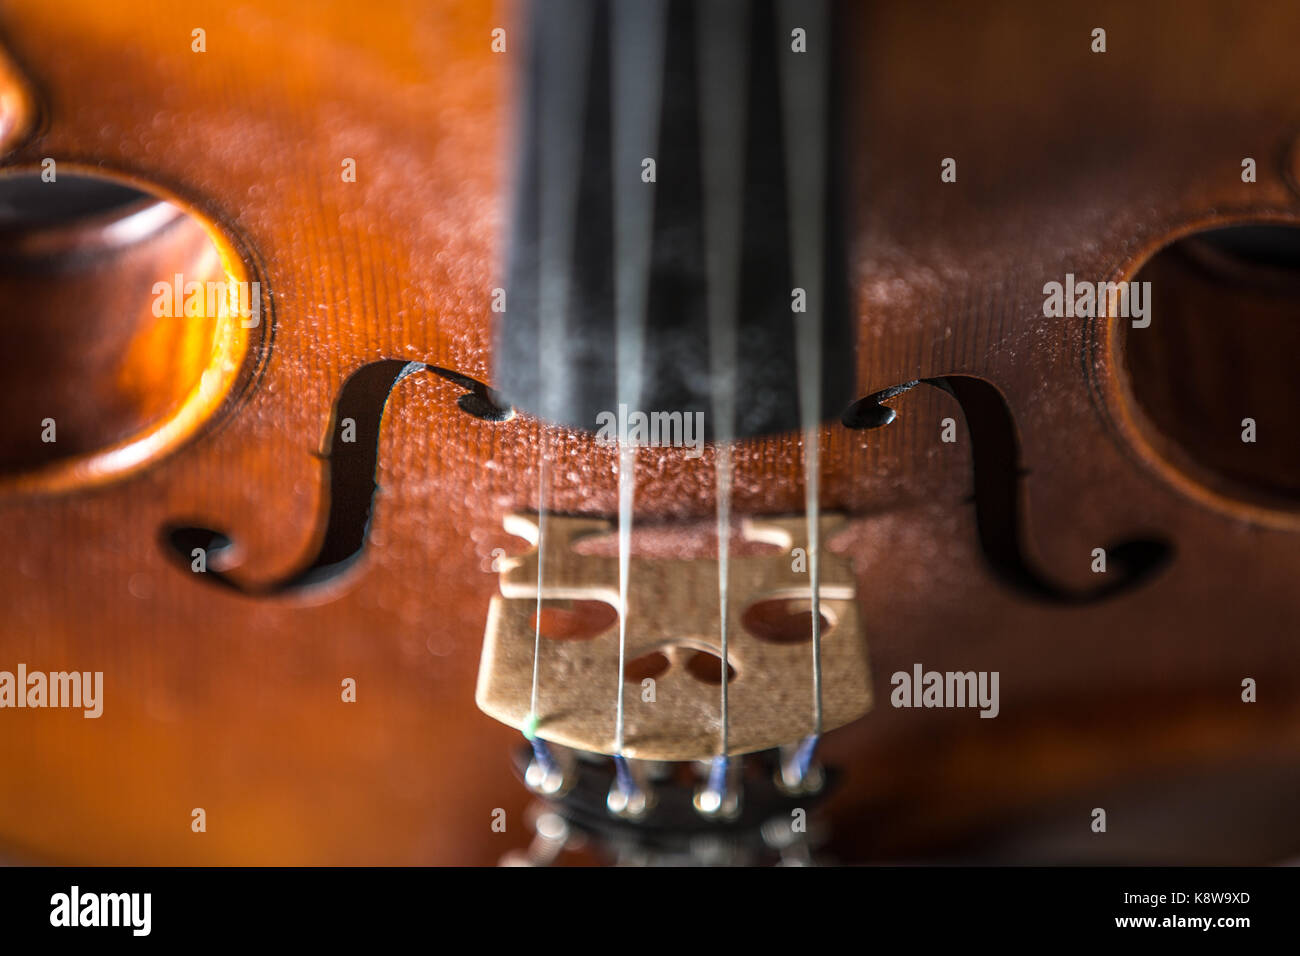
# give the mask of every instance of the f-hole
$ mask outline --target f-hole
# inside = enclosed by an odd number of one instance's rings
[[[283,594],[316,586],[340,576],[355,564],[364,552],[374,504],[380,425],[388,399],[397,385],[409,376],[422,371],[431,372],[467,390],[456,402],[463,411],[486,421],[506,421],[514,413],[489,387],[467,376],[435,366],[403,360],[382,360],[362,366],[345,381],[335,405],[331,436],[325,456],[327,463],[325,526],[317,553],[300,569],[279,580],[261,583],[240,583],[220,570],[209,567],[201,577],[212,583],[244,594],[262,596]],[[193,571],[194,549],[204,549],[206,562],[220,563],[221,555],[233,545],[231,537],[223,532],[193,525],[167,524],[161,531],[163,550],[186,571]],[[342,441],[342,432],[348,419],[355,423],[355,441]]]
[[[862,430],[881,427],[894,421],[897,411],[881,403],[923,384],[943,390],[954,397],[961,408],[972,445],[973,493],[979,543],[985,558],[1001,583],[1030,598],[1057,604],[1086,604],[1110,598],[1144,585],[1169,563],[1173,554],[1172,544],[1161,538],[1133,538],[1108,545],[1105,550],[1112,566],[1104,584],[1086,590],[1071,590],[1061,587],[1036,567],[1026,553],[1022,520],[1023,487],[1019,445],[1012,414],[1001,392],[989,382],[970,376],[951,375],[908,382],[873,393],[850,406],[841,418],[845,427]]]

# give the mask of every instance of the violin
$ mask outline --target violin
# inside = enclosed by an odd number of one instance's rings
[[[0,854],[12,862],[94,864],[1061,863],[1269,865],[1300,853],[1293,798],[1300,784],[1300,415],[1291,363],[1300,346],[1300,70],[1291,48],[1300,9],[1277,3],[1077,4],[611,0],[174,3],[13,0],[0,6],[0,541]]]

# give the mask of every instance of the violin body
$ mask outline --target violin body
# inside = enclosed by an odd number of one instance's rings
[[[165,375],[131,377],[138,410],[64,458],[10,454],[0,488],[0,670],[103,672],[102,715],[36,707],[0,709],[0,851],[15,861],[104,864],[490,864],[528,842],[526,789],[511,762],[520,734],[477,708],[474,691],[499,562],[529,550],[503,521],[536,508],[542,447],[553,455],[544,507],[559,514],[611,519],[618,511],[618,451],[578,430],[492,412],[494,292],[502,283],[521,30],[510,6],[449,2],[364,5],[277,0],[251,5],[66,2],[0,4],[7,174],[57,169],[130,183],[175,204],[217,248],[225,276],[257,283],[258,323],[195,340],[142,324],[133,355],[190,355]],[[857,415],[821,428],[821,507],[847,519],[824,547],[850,564],[875,693],[869,713],[823,738],[819,758],[840,775],[823,808],[836,860],[1269,864],[1300,851],[1291,799],[1300,787],[1300,613],[1295,388],[1280,360],[1297,327],[1279,266],[1197,269],[1155,256],[1175,242],[1222,226],[1299,224],[1295,37],[1300,11],[1273,4],[1036,5],[855,4],[846,27],[849,274],[858,351]],[[639,448],[635,515],[684,561],[706,553],[715,507],[712,446],[697,458]],[[736,514],[793,516],[806,508],[799,434],[749,437],[734,446]],[[1151,281],[1149,328],[1126,316],[1044,315],[1045,283]],[[998,713],[903,702],[891,674],[998,672]],[[88,313],[116,293],[124,270],[98,269],[81,292]],[[28,391],[2,397],[30,437],[47,415]],[[85,384],[125,382],[118,362],[79,367]],[[14,348],[0,359],[12,384],[31,361]],[[85,347],[85,327],[72,322],[53,350]],[[1211,299],[1224,322],[1185,319]],[[3,319],[18,342],[31,308]]]

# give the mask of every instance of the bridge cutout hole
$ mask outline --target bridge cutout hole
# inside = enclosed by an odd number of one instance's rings
[[[777,645],[793,645],[812,642],[812,622],[811,603],[810,599],[778,598],[759,601],[749,606],[743,613],[741,619],[742,626],[757,639]],[[833,622],[823,607],[820,617],[820,632],[823,639],[833,630]]]
[[[560,641],[580,641],[593,639],[609,630],[618,620],[617,610],[607,602],[587,600],[556,600],[543,600],[540,613],[535,609],[530,616],[530,627],[538,629],[544,638]]]

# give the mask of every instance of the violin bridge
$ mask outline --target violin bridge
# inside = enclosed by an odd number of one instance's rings
[[[505,520],[506,529],[535,543],[531,551],[500,563],[500,592],[490,605],[476,695],[478,707],[493,718],[559,745],[597,753],[613,754],[619,665],[618,559],[576,552],[573,545],[582,538],[614,532],[612,521],[548,515],[540,555],[536,516],[512,515]],[[671,761],[706,759],[718,753],[721,726],[718,567],[717,558],[677,559],[633,556],[629,567],[626,663],[661,655],[657,676],[646,678],[630,666],[626,675],[624,756],[637,759]],[[805,517],[747,518],[741,529],[745,540],[776,545],[773,554],[730,557],[728,631],[728,754],[738,754],[770,749],[806,737],[812,729],[814,706],[810,598]],[[831,730],[866,714],[872,702],[868,656],[857,607],[855,580],[848,560],[822,549],[820,567],[823,731]],[[544,609],[537,672],[538,720],[531,722],[539,556],[543,558],[542,607],[564,607],[566,601],[603,602],[614,614],[594,617],[596,627],[557,634]],[[785,618],[785,628],[745,627],[746,610],[766,602],[785,602],[798,616]],[[821,516],[822,542],[846,522],[842,515]],[[691,665],[700,653],[714,657],[714,673]]]

